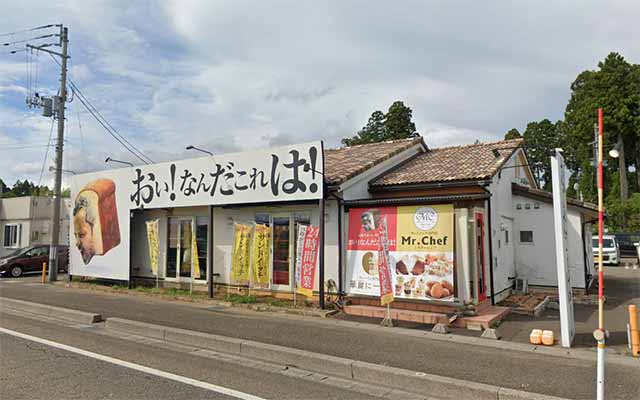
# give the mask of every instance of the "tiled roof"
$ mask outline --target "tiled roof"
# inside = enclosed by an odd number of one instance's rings
[[[371,187],[412,184],[488,179],[494,175],[498,169],[516,150],[523,143],[522,139],[515,139],[501,141],[468,145],[437,148],[432,148],[378,178],[371,183]],[[499,158],[495,155],[493,149],[499,153]]]
[[[421,137],[398,140],[367,144],[353,146],[334,149],[325,149],[324,153],[325,161],[325,174],[326,182],[330,185],[338,185],[401,152],[423,142]]]

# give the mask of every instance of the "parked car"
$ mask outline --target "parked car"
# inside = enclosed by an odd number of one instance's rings
[[[619,245],[620,251],[621,256],[626,257],[630,257],[634,258],[638,257],[637,251],[634,243],[640,243],[640,232],[635,233],[615,233],[614,235]]]
[[[49,245],[39,245],[18,249],[11,254],[7,256],[0,258],[0,276],[7,276],[18,277],[24,274],[33,273],[42,273],[42,264],[49,261]],[[59,264],[58,268],[60,272],[65,272],[68,270],[69,250],[68,246],[58,246]]]
[[[620,250],[619,245],[614,235],[603,235],[603,263],[608,264],[619,265],[620,261]],[[592,243],[594,258],[597,264],[598,259],[599,249],[598,236],[594,235],[592,238]]]

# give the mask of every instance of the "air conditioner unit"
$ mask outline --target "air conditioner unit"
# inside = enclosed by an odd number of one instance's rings
[[[515,292],[525,294],[529,293],[528,292],[528,282],[526,278],[516,278],[515,281]]]

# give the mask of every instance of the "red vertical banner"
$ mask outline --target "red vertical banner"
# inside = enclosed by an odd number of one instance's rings
[[[306,296],[311,297],[313,294],[313,287],[315,279],[316,268],[319,245],[319,227],[315,226],[307,226],[303,242],[298,244],[302,246],[300,269],[300,280],[297,292]]]
[[[378,244],[378,266],[380,293],[381,305],[385,305],[393,302],[394,298],[392,283],[391,272],[389,260],[389,244],[387,228],[387,222],[386,217],[382,217],[381,221],[381,225],[378,230],[379,237]]]

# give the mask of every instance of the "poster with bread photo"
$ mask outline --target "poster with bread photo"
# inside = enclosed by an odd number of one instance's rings
[[[375,208],[353,208],[349,210],[349,224],[347,248],[347,288],[350,294],[380,296],[380,291],[375,260],[377,240],[374,234],[379,221],[383,216],[387,219],[389,239],[389,254],[395,299],[406,299],[440,301],[454,301],[455,297],[453,230],[453,205],[425,205],[419,206],[385,207]]]
[[[71,248],[70,252],[71,270],[72,275],[89,276],[124,280],[129,279],[129,231],[129,208],[126,199],[126,192],[116,186],[114,179],[102,177],[97,174],[87,174],[72,178],[72,211],[70,229]],[[123,171],[119,174],[127,174]]]

